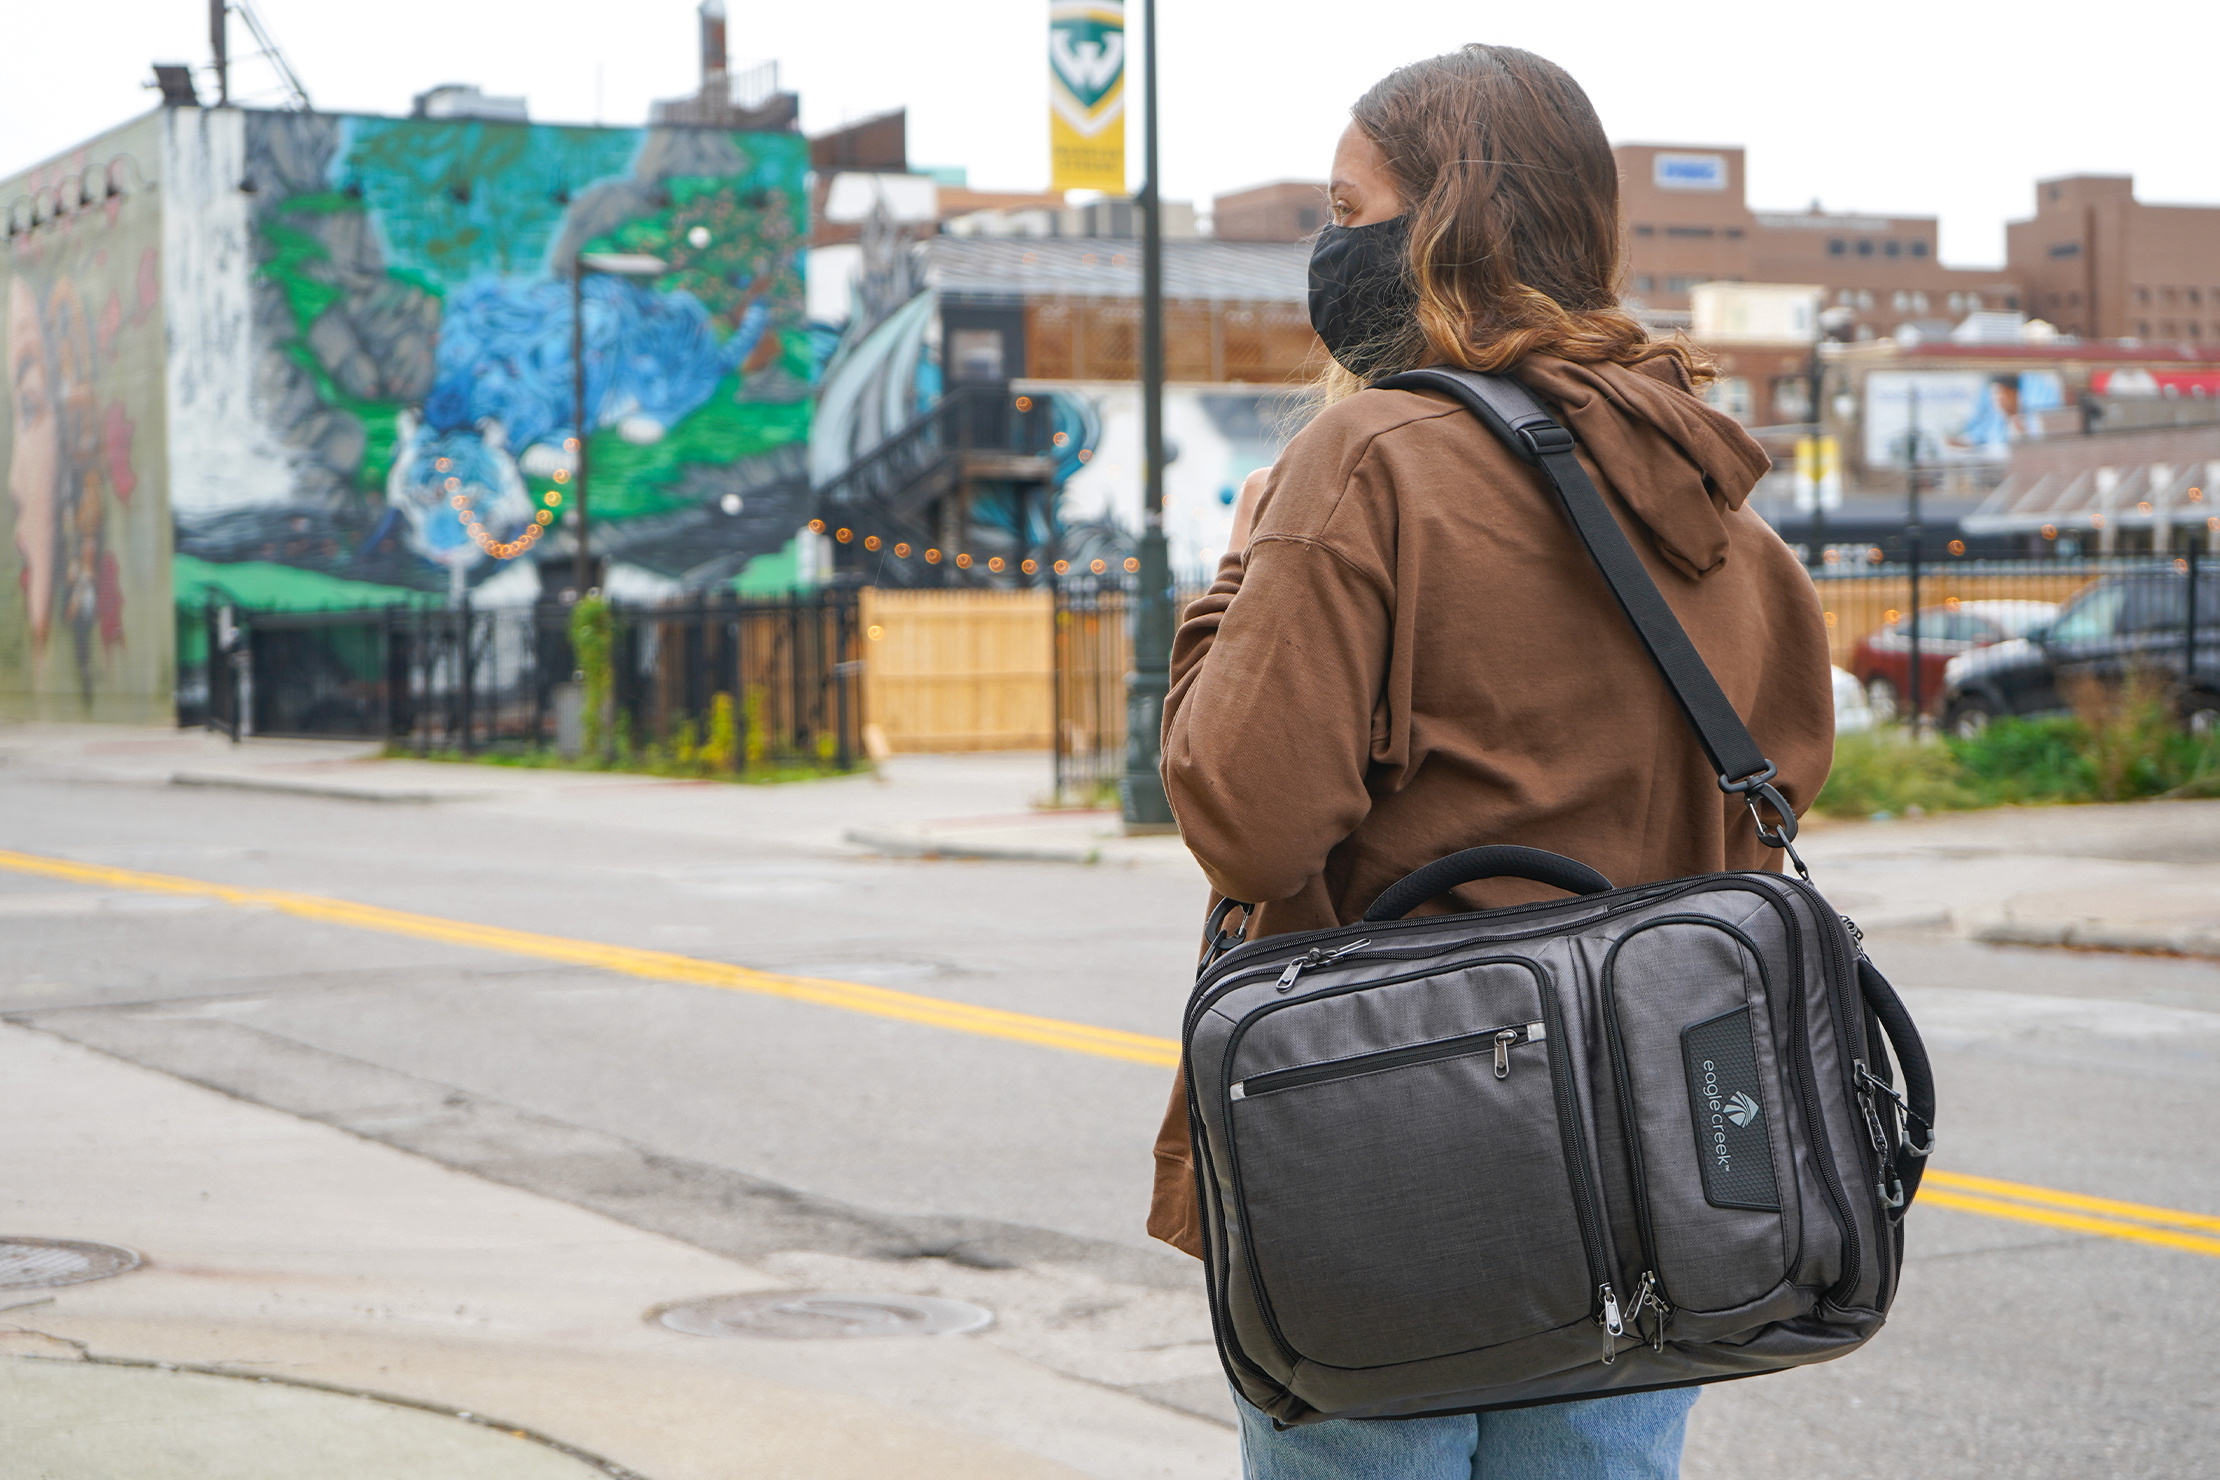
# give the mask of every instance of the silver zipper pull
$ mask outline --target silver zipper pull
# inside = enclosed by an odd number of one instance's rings
[[[1510,1063],[1508,1049],[1519,1041],[1519,1029],[1506,1028],[1494,1034],[1494,1073],[1499,1080],[1507,1079]]]
[[[1602,1303],[1602,1311],[1599,1321],[1603,1329],[1602,1360],[1605,1365],[1613,1364],[1616,1356],[1615,1340],[1625,1334],[1623,1317],[1616,1295],[1611,1285],[1607,1282],[1599,1286],[1599,1296]]]
[[[1319,948],[1314,948],[1289,963],[1277,981],[1276,991],[1283,994],[1293,989],[1302,972],[1310,967],[1327,964],[1346,954],[1370,943],[1368,939],[1363,939],[1329,951]]]
[[[1653,1350],[1662,1353],[1666,1323],[1671,1315],[1671,1306],[1662,1298],[1661,1283],[1654,1271],[1644,1271],[1640,1284],[1629,1306],[1629,1312],[1638,1328],[1645,1308],[1654,1312],[1649,1338]]]

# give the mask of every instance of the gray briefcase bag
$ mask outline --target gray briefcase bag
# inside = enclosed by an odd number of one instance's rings
[[[1283,1424],[1479,1411],[1722,1380],[1828,1360],[1862,1345],[1886,1319],[1901,1262],[1901,1221],[1932,1143],[1932,1075],[1909,1014],[1794,856],[1795,820],[1765,762],[1572,453],[1573,439],[1515,380],[1431,369],[1385,382],[1452,393],[1548,478],[1702,741],[1723,788],[1746,799],[1764,841],[1787,852],[1799,874],[1723,873],[1619,889],[1580,863],[1528,847],[1480,847],[1437,861],[1390,888],[1357,925],[1239,944],[1223,903],[1182,1034],[1213,1319],[1226,1372],[1249,1401]],[[1463,881],[1508,876],[1542,880],[1572,897],[1505,909],[1404,917]]]

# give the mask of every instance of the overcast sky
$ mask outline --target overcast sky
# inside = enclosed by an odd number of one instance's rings
[[[1959,266],[2002,263],[2004,221],[2030,213],[2034,178],[2085,171],[2135,174],[2144,201],[2220,203],[2216,12],[2210,0],[2159,0],[2100,9],[1875,0],[1851,5],[1666,4],[1637,0],[1518,6],[1169,0],[1163,6],[1163,146],[1166,195],[1197,200],[1271,179],[1321,177],[1352,98],[1394,65],[1476,39],[1527,47],[1566,66],[1589,91],[1613,140],[1746,145],[1752,206],[1939,215],[1943,257]],[[626,4],[505,0],[258,0],[259,9],[320,109],[400,114],[425,86],[458,80],[528,97],[535,120],[639,123],[651,99],[690,92],[697,83],[694,7],[685,0],[626,0]],[[978,188],[1037,189],[1047,182],[1046,0],[729,0],[734,65],[776,57],[810,132],[906,104],[913,164],[964,165]],[[0,179],[151,106],[149,62],[207,60],[205,0],[14,1],[0,27]],[[261,63],[240,62],[234,92],[253,92],[269,78]],[[1141,140],[1136,116],[1128,161],[1137,183]],[[234,56],[253,49],[235,18]]]

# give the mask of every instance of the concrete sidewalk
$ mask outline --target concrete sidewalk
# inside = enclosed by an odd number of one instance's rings
[[[660,1480],[1103,1477],[1225,1480],[1237,1465],[1225,1428],[1051,1371],[979,1336],[809,1340],[683,1335],[648,1319],[664,1302],[795,1286],[807,1263],[776,1271],[718,1257],[557,1201],[480,1180],[332,1128],[241,1102],[22,1028],[0,1025],[0,1236],[90,1240],[138,1250],[143,1267],[97,1283],[0,1293],[0,1471],[29,1480],[178,1480],[218,1473],[252,1480],[309,1474],[547,1480],[610,1474]],[[901,1272],[904,1292],[932,1284],[923,1267]]]

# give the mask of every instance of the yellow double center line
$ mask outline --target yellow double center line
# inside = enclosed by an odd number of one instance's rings
[[[0,850],[0,868],[35,876],[269,909],[303,919],[605,970],[661,982],[684,982],[804,1002],[904,1022],[1168,1068],[1179,1063],[1178,1041],[840,981],[775,973],[670,953],[545,935],[285,891],[231,886],[182,877]],[[1925,1175],[1920,1202],[1998,1218],[2220,1257],[2220,1217],[2096,1197],[1934,1169]]]
[[[2220,1257],[2220,1217],[2054,1190],[2033,1185],[1938,1170],[1927,1172],[1918,1197],[1919,1202],[1993,1217]]]
[[[600,969],[657,981],[685,982],[810,1003],[900,1021],[1164,1067],[1177,1065],[1180,1045],[1172,1040],[841,981],[775,973],[665,952],[598,943],[412,913],[336,899],[277,890],[228,886],[187,878],[0,850],[0,868],[56,879],[213,900],[237,906],[270,909],[302,919]]]

